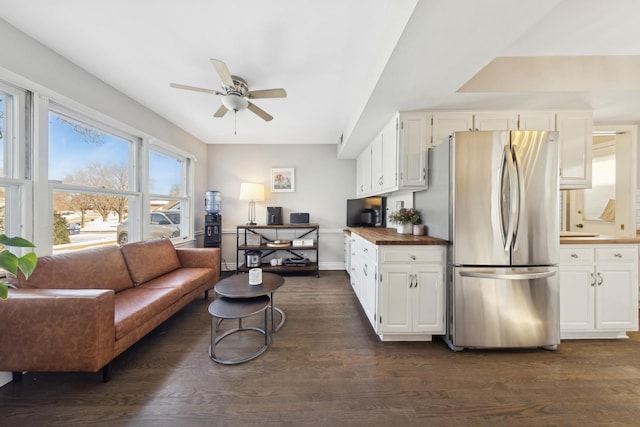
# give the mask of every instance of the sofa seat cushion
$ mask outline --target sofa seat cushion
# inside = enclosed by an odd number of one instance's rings
[[[115,339],[117,340],[125,336],[142,324],[148,321],[180,299],[182,295],[179,289],[173,288],[160,288],[152,289],[135,287],[115,294]]]
[[[126,264],[119,247],[115,246],[106,246],[89,249],[39,257],[36,268],[27,281],[23,275],[19,274],[16,286],[22,288],[57,289],[110,289],[117,292],[133,287],[133,283]]]
[[[166,239],[156,239],[126,244],[121,247],[122,253],[126,262],[127,267],[135,285],[141,284],[181,267],[176,251],[170,240]]]
[[[182,295],[186,295],[198,289],[207,284],[212,288],[215,280],[215,273],[213,269],[205,268],[180,268],[143,284],[138,287],[143,288],[157,289],[168,288],[175,288],[181,291]]]

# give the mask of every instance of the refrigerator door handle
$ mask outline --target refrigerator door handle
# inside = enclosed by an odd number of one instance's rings
[[[519,212],[518,195],[518,182],[517,171],[512,153],[509,147],[505,145],[504,150],[504,157],[506,161],[509,184],[509,210],[508,227],[504,247],[505,251],[509,251],[511,247],[517,224],[517,216]]]
[[[514,218],[514,233],[513,240],[517,239],[519,225],[520,213],[522,209],[524,201],[524,194],[525,196],[523,179],[522,177],[520,163],[518,158],[517,151],[512,149],[511,151],[513,158],[513,162],[516,186],[512,192],[512,196],[515,200],[515,205],[516,209]],[[515,191],[515,198],[513,196]]]
[[[506,273],[498,273],[494,270],[463,270],[458,273],[463,277],[482,278],[495,279],[518,280],[525,280],[545,278],[550,277],[556,274],[556,271],[543,271],[523,273],[522,272]]]

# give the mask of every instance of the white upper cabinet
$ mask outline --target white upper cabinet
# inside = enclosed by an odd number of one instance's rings
[[[437,146],[447,141],[454,132],[473,130],[473,113],[442,112],[444,113],[435,113],[431,114],[430,123],[431,129],[430,134],[430,146]]]
[[[591,113],[574,112],[563,112],[556,115],[556,128],[559,132],[560,157],[559,161],[560,167],[560,189],[570,189],[591,188],[592,143],[592,117]]]
[[[363,197],[382,194],[405,189],[419,190],[427,188],[427,116],[425,112],[419,113],[399,113],[392,118],[371,143],[357,158],[357,197]]]
[[[374,194],[378,194],[396,190],[398,187],[397,169],[398,165],[398,119],[397,114],[383,129],[380,134],[376,137],[372,143],[372,165],[371,169],[372,191]]]
[[[427,114],[424,112],[402,112],[400,114],[399,151],[399,185],[400,189],[427,189]]]
[[[535,112],[519,113],[518,130],[543,130],[552,131],[556,130],[556,117],[555,113]]]
[[[371,145],[369,145],[361,152],[356,161],[357,177],[356,181],[357,185],[356,192],[357,197],[363,197],[371,194],[372,189],[371,182],[371,170],[372,158]]]
[[[474,130],[481,131],[497,131],[518,130],[518,113],[507,112],[501,113],[496,113],[489,112],[485,113],[478,113],[474,115]]]
[[[385,192],[392,191],[398,188],[398,138],[399,118],[397,114],[385,127],[382,132],[382,171],[380,191]]]

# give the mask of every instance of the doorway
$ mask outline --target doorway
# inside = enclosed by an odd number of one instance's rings
[[[637,140],[637,126],[594,126],[594,131],[592,151],[592,188],[581,190],[568,190],[568,201],[569,231],[601,235],[608,235],[624,237],[636,237],[635,207],[636,177],[636,145],[632,142]]]

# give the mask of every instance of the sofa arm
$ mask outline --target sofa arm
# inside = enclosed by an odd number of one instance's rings
[[[10,289],[8,300],[0,301],[0,371],[73,371],[96,372],[112,360],[114,353],[115,330],[114,321],[114,292],[110,290],[24,289]]]
[[[220,265],[220,248],[175,248],[182,267],[193,268],[211,268],[219,271]]]

